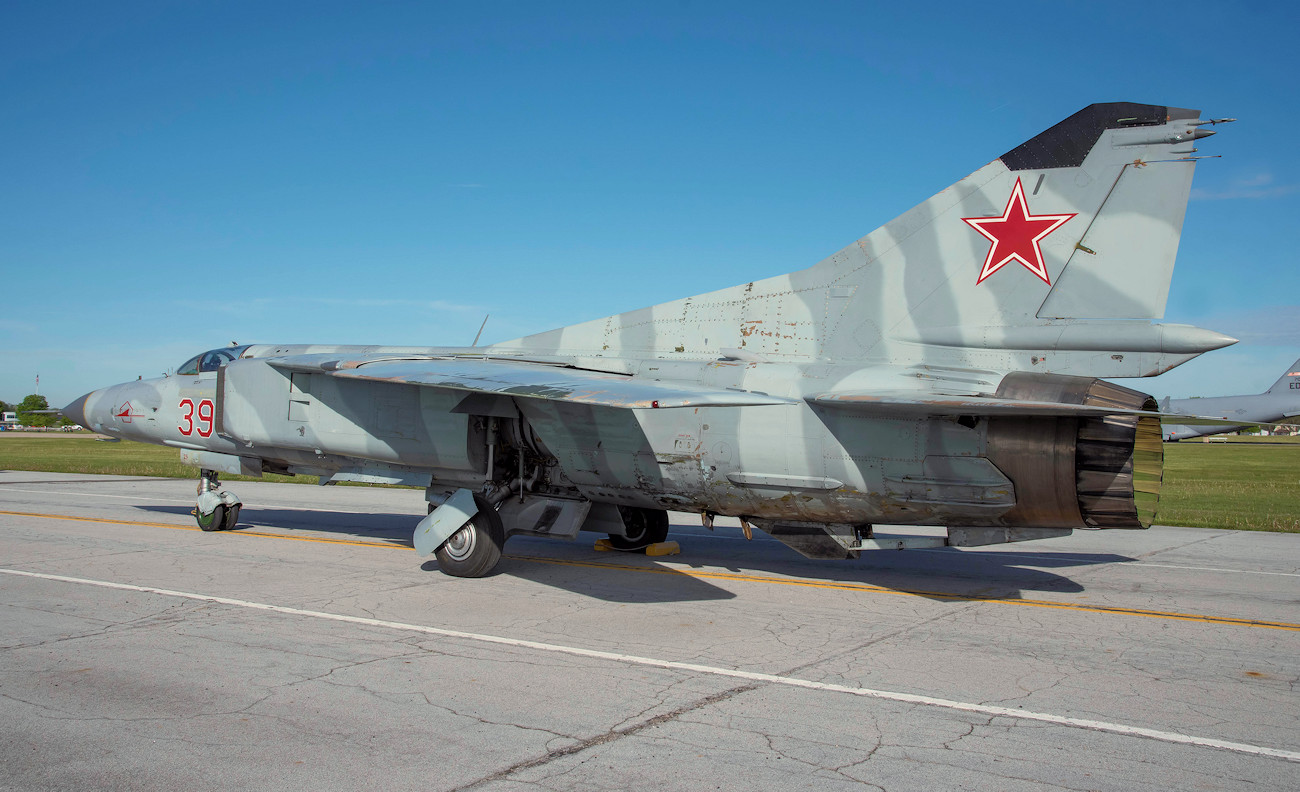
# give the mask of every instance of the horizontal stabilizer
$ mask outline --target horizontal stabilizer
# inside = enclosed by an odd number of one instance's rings
[[[808,397],[808,401],[818,405],[882,414],[945,416],[976,415],[1043,416],[1093,416],[1126,415],[1157,417],[1159,413],[1120,407],[1009,399],[992,397],[945,395],[929,395],[917,392],[858,392],[848,391],[817,394]]]
[[[1236,343],[1235,339],[1218,332],[1183,324],[1153,324],[1146,322],[1096,321],[1009,326],[954,326],[921,328],[909,336],[900,336],[901,340],[937,346],[1012,350],[1138,352],[1185,354],[1200,354]]]
[[[316,354],[267,359],[270,365],[284,370],[322,373],[342,378],[409,384],[459,391],[634,409],[712,406],[754,406],[798,403],[794,400],[750,391],[716,388],[690,383],[674,383],[589,370],[513,360],[450,358],[418,358],[394,359],[391,355],[372,360],[363,357],[346,360],[336,355]]]
[[[1027,416],[1095,417],[1124,415],[1157,418],[1167,423],[1192,426],[1272,426],[1278,424],[1253,422],[1213,416],[1203,416],[1151,411],[1103,405],[1091,405],[959,395],[929,395],[910,391],[887,392],[842,391],[810,395],[807,400],[817,405],[887,415],[928,416]]]

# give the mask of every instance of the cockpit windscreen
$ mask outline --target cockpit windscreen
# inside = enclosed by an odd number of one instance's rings
[[[238,358],[243,351],[247,349],[249,345],[222,348],[208,351],[194,357],[187,361],[178,368],[177,375],[193,375],[203,372],[214,372],[227,363]]]

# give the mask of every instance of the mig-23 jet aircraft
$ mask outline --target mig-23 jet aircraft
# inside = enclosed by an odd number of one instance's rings
[[[218,474],[316,474],[321,480],[424,485],[431,512],[415,526],[414,545],[449,574],[470,577],[489,573],[512,534],[574,538],[581,529],[603,533],[621,550],[664,540],[668,509],[740,518],[746,533],[755,525],[809,558],[853,558],[865,549],[901,546],[873,537],[873,524],[946,526],[938,544],[965,546],[1065,535],[1075,528],[1142,528],[1151,524],[1163,477],[1160,417],[1153,397],[1100,379],[1152,376],[1236,340],[1207,329],[1151,322],[1163,316],[1195,164],[1194,141],[1214,134],[1196,110],[1130,103],[1088,106],[811,268],[489,346],[452,348],[257,344],[205,351],[168,377],[113,386],[84,395],[63,411],[83,426],[112,436],[173,446],[201,473],[196,519],[204,529],[231,528],[237,523],[241,501],[219,485]]]
[[[1161,412],[1165,413],[1163,429],[1165,439],[1170,441],[1234,431],[1243,427],[1282,422],[1300,415],[1300,360],[1297,360],[1269,390],[1260,394],[1174,400],[1167,397],[1160,404]],[[1195,416],[1211,416],[1223,419],[1215,425],[1178,425],[1178,415]]]

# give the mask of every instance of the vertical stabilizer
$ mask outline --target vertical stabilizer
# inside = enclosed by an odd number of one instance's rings
[[[1300,390],[1300,360],[1298,360],[1287,369],[1287,372],[1266,392],[1272,394],[1294,394]]]
[[[520,349],[570,355],[713,359],[731,350],[753,360],[835,360],[979,366],[1115,377],[1148,376],[1234,340],[1199,328],[1149,323],[1163,314],[1195,163],[1193,142],[1213,133],[1195,110],[1131,103],[1093,104],[1012,150],[811,268],[495,345],[497,350]]]
[[[1211,134],[1197,125],[1198,111],[1129,103],[1093,104],[1000,157],[960,182],[859,241],[863,264],[884,272],[874,278],[880,286],[901,285],[904,299],[886,320],[885,333],[901,339],[989,346],[1000,343],[991,328],[1038,326],[1056,319],[1150,319],[1162,316],[1195,163],[1189,156],[1193,139]],[[838,255],[849,260],[857,252],[850,248]]]

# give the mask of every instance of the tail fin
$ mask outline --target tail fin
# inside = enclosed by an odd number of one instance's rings
[[[1300,389],[1300,360],[1297,360],[1287,371],[1267,392],[1275,394],[1286,393],[1291,393]]]
[[[1214,134],[1196,125],[1199,111],[1126,103],[1093,104],[1016,148],[920,207],[934,215],[932,234],[947,266],[944,270],[963,324],[1029,324],[1032,320],[1073,318],[1152,319],[1163,315],[1194,168],[1192,140]],[[920,326],[953,324],[943,299],[908,300]],[[903,241],[904,254],[923,255],[930,240]],[[982,262],[972,280],[970,261]]]
[[[1150,325],[1163,314],[1195,163],[1193,141],[1212,134],[1193,110],[1127,103],[1092,104],[809,269],[497,345],[572,354],[698,358],[734,348],[760,359],[910,360],[1107,376],[1141,376],[1163,370],[1233,340],[1195,327]]]
[[[1195,164],[1193,141],[1213,134],[1194,110],[1127,103],[1108,103],[1089,106],[1023,144],[823,263],[841,282],[857,278],[869,292],[888,295],[875,310],[882,339],[951,348],[1035,352],[1027,357],[1036,370],[1104,376],[1142,376],[1164,370],[1234,339],[1194,327],[1152,325],[1145,321],[1163,316]],[[857,350],[838,344],[837,356],[851,357]],[[1116,353],[1112,364],[1100,359],[1096,352]],[[1025,363],[1014,356],[1004,364],[1023,368]]]

